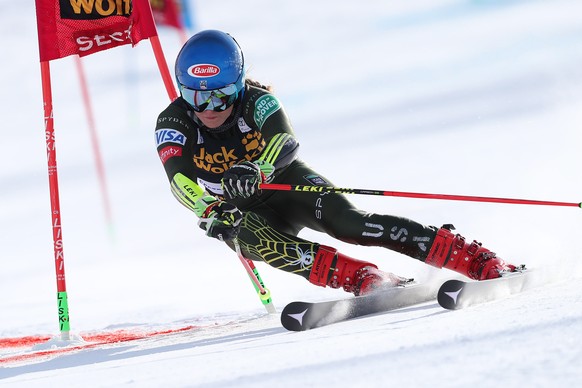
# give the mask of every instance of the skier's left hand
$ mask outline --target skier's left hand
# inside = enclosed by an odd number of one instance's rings
[[[249,161],[245,161],[232,166],[224,174],[222,180],[222,185],[225,198],[229,200],[236,198],[249,198],[260,193],[260,184],[265,182],[266,178],[258,165]]]
[[[221,241],[227,241],[236,238],[240,230],[241,223],[243,216],[239,209],[235,206],[224,201],[217,200],[208,206],[199,220],[198,225],[204,230],[208,236],[218,239]]]

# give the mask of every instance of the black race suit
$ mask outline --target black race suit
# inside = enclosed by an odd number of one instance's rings
[[[197,201],[207,194],[222,199],[221,179],[224,171],[234,164],[244,160],[256,161],[260,159],[276,167],[269,179],[269,183],[332,186],[331,182],[297,158],[298,144],[288,117],[276,97],[264,89],[247,85],[242,99],[237,102],[230,117],[217,133],[203,126],[183,99],[179,98],[169,105],[159,116],[156,127],[157,150],[171,184],[171,190],[179,201],[200,216],[204,210]],[[436,228],[424,226],[406,218],[370,213],[358,209],[342,194],[278,191],[265,190],[259,195],[247,200],[236,199],[232,201],[244,214],[238,239],[245,257],[255,260],[261,260],[276,268],[308,277],[319,244],[296,236],[305,227],[321,232],[348,243],[384,247],[424,261],[436,233]]]

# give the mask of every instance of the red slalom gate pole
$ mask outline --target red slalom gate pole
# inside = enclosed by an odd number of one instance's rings
[[[55,265],[57,285],[57,291],[59,326],[62,340],[70,340],[70,324],[67,292],[66,289],[64,261],[60,205],[58,183],[56,151],[52,99],[52,92],[50,76],[50,67],[48,61],[41,61],[41,68],[42,88],[44,108],[45,133],[47,152],[47,159],[52,223]]]
[[[113,238],[113,230],[114,228],[112,214],[107,185],[104,163],[101,154],[99,142],[92,107],[88,85],[85,75],[84,67],[81,58],[75,55],[75,62],[80,82],[83,101],[85,106],[93,152],[97,173],[100,188],[107,226],[111,237]]]
[[[502,198],[458,195],[421,193],[359,189],[322,186],[306,185],[274,184],[264,183],[259,186],[263,190],[291,191],[296,192],[314,192],[325,193],[348,194],[357,194],[398,197],[449,200],[498,203],[513,204],[536,205],[574,207],[582,208],[582,202],[575,203],[573,202],[560,202],[522,199]]]
[[[158,36],[156,35],[149,38],[152,49],[165,87],[169,98],[172,102],[179,97],[173,83],[165,57],[163,53],[162,47]]]

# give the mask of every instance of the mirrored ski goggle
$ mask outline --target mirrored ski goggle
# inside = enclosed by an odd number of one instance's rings
[[[209,90],[193,90],[181,85],[181,92],[182,96],[193,108],[197,112],[201,112],[206,110],[223,111],[230,107],[235,101],[238,96],[238,88],[235,84],[231,84],[219,89]]]

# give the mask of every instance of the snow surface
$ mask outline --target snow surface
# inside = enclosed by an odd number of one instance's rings
[[[453,223],[466,238],[477,239],[512,263],[526,263],[537,271],[536,287],[512,298],[451,313],[432,303],[301,333],[285,332],[276,316],[266,316],[236,255],[198,230],[195,217],[173,199],[153,142],[154,118],[169,102],[147,41],[134,48],[120,47],[84,59],[107,177],[114,222],[107,224],[73,57],[51,62],[65,261],[72,333],[181,327],[194,324],[205,328],[167,336],[0,366],[0,386],[167,387],[405,386],[424,387],[573,387],[582,379],[582,271],[580,247],[582,214],[574,207],[531,206],[360,196],[351,199],[364,209],[409,217],[425,224]],[[574,0],[536,1],[421,0],[412,2],[293,1],[283,2],[225,0],[196,2],[194,12],[198,29],[217,28],[231,32],[244,48],[250,76],[273,84],[292,120],[302,147],[301,156],[340,187],[580,202],[582,198],[581,166],[582,116],[582,2]],[[0,37],[3,56],[0,84],[3,149],[0,155],[1,338],[59,334],[34,2],[0,0]],[[307,230],[301,235],[340,248],[343,252],[378,263],[384,269],[422,280],[440,281],[457,276],[383,249],[350,246]],[[321,300],[348,296],[341,291],[313,287],[303,279],[257,264],[279,310],[292,300]],[[171,67],[182,42],[177,32],[160,28],[160,38]],[[0,356],[15,352],[2,348]]]

